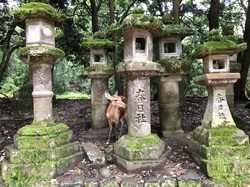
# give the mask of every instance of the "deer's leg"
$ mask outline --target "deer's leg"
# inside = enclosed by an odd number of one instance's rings
[[[112,122],[110,121],[108,121],[109,125],[109,134],[107,144],[109,144],[112,131]]]

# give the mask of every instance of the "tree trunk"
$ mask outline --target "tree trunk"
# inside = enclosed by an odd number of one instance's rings
[[[179,0],[173,0],[173,14],[174,22],[175,24],[179,24]]]
[[[115,89],[119,91],[118,92],[119,94],[123,94],[123,92],[121,84],[121,79],[120,74],[115,71],[116,69],[117,64],[118,66],[118,60],[117,49],[115,46],[115,49],[113,53],[113,63],[114,69],[115,85]],[[110,12],[109,10],[110,20],[110,25],[115,22],[114,7],[114,2],[113,0],[109,0],[109,8]],[[112,39],[115,43],[116,42],[116,38],[115,34],[112,34]]]
[[[98,31],[99,30],[98,23],[98,16],[97,12],[98,13],[96,4],[95,0],[90,0],[92,13],[92,32],[94,33]]]
[[[248,7],[246,17],[245,27],[244,36],[244,40],[247,44],[247,48],[246,50],[242,52],[242,55],[238,55],[238,62],[241,63],[241,67],[242,67],[240,72],[241,76],[241,79],[240,79],[236,82],[234,86],[235,88],[235,100],[239,101],[243,101],[247,100],[245,93],[245,88],[248,72],[250,61],[250,31],[249,33],[250,27],[250,0],[248,0]]]
[[[220,28],[219,27],[219,10],[220,0],[211,0],[211,2],[209,12],[207,16],[208,17],[209,25],[209,30],[216,29]]]

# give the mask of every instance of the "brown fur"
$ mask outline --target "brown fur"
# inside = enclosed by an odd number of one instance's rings
[[[123,118],[127,119],[127,101],[125,96],[119,96],[118,97],[117,92],[112,96],[108,93],[106,92],[105,94],[106,98],[110,100],[110,103],[108,107],[106,112],[106,116],[108,120],[109,126],[109,133],[108,142],[110,141],[110,137],[112,132],[113,125],[113,123],[115,127],[115,131],[116,139],[118,139],[121,135],[121,131],[124,123]],[[119,136],[117,134],[117,130],[120,129]]]

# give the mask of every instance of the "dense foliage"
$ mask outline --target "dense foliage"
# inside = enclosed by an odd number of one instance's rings
[[[66,15],[64,21],[60,26],[56,28],[56,47],[64,51],[66,56],[62,62],[54,66],[53,71],[53,89],[55,93],[59,93],[75,91],[90,93],[90,80],[83,75],[84,69],[89,66],[89,52],[83,50],[83,43],[93,38],[94,32],[99,31],[104,32],[107,40],[116,40],[116,49],[118,62],[123,62],[123,41],[122,37],[116,37],[115,39],[109,29],[113,21],[117,25],[121,25],[124,19],[135,9],[139,10],[143,9],[145,13],[163,19],[164,23],[169,24],[178,23],[195,31],[183,40],[183,56],[191,62],[191,72],[183,77],[183,93],[202,96],[206,95],[205,89],[197,85],[194,81],[194,77],[203,73],[202,68],[202,61],[192,58],[193,51],[197,45],[206,42],[208,38],[207,32],[211,30],[208,16],[211,5],[209,0],[205,0],[197,2],[192,0],[181,0],[176,10],[174,1],[170,0],[158,0],[154,1],[148,0],[119,0],[115,1],[111,0],[107,3],[102,0],[89,0],[85,1],[75,0],[49,0],[50,5],[54,7],[57,13]],[[13,21],[12,10],[31,1],[27,0],[14,0],[10,2],[16,3],[14,6],[6,1],[0,1],[0,29],[0,82],[0,93],[8,96],[12,96],[18,93],[25,84],[29,83],[28,79],[29,71],[26,65],[19,60],[17,56],[17,49],[24,45],[24,30],[18,27]],[[218,8],[219,28],[221,32],[224,28],[233,26],[234,32],[242,38],[244,31],[247,9],[247,3],[240,0],[221,0]],[[109,65],[113,66],[113,61],[115,57],[110,54],[109,59]],[[110,80],[111,90],[115,90],[113,76]],[[108,16],[107,12],[111,13]]]

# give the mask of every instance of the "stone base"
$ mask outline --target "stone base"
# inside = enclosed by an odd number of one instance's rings
[[[151,134],[143,137],[134,137],[131,135],[127,134],[123,136],[114,144],[114,153],[119,156],[120,156],[125,159],[132,161],[139,160],[143,160],[158,159],[162,154],[164,152],[165,148],[164,142],[155,134]]]
[[[165,164],[168,152],[166,150],[158,159],[140,160],[130,161],[123,158],[115,154],[113,155],[114,157],[114,161],[118,168],[129,174],[131,173],[143,171],[148,170],[159,170],[163,168]]]
[[[213,179],[226,182],[227,183],[234,178],[244,177],[250,176],[250,161],[249,156],[250,148],[249,139],[247,135],[241,130],[234,127],[224,127],[208,129],[201,126],[194,131],[194,137],[188,140],[189,144],[187,151],[193,158],[197,165],[199,165],[205,174]]]
[[[44,180],[49,180],[57,176],[61,175],[67,171],[74,168],[75,166],[83,160],[83,153],[81,150],[78,142],[72,142],[73,131],[69,130],[68,125],[62,124],[54,124],[50,121],[51,122],[42,121],[44,122],[36,122],[30,125],[27,125],[18,130],[18,131],[14,138],[14,145],[8,146],[6,149],[6,158],[2,164],[2,177],[4,181],[34,182]]]
[[[109,127],[104,127],[106,128],[99,128],[101,129],[97,128],[96,129],[94,128],[90,128],[86,134],[84,135],[84,139],[87,140],[106,140],[107,142],[109,133]],[[113,142],[115,139],[114,131],[113,131],[110,138]]]
[[[57,176],[61,175],[67,171],[74,168],[75,166],[83,160],[83,154],[84,153],[80,152],[75,154],[64,158],[57,159],[57,161],[46,161],[39,163],[29,163],[21,164],[11,163],[7,160],[4,160],[2,164],[2,177],[4,181],[13,180],[25,180],[33,178],[42,180],[46,180],[51,179]]]
[[[134,137],[131,135],[126,135],[122,136],[114,145],[114,150],[115,162],[117,165],[119,167],[127,173],[139,171],[150,169],[154,170],[156,169],[160,169],[163,165],[165,161],[166,155],[167,154],[163,154],[165,147],[164,143],[156,134],[152,134],[142,137]]]
[[[179,130],[175,131],[163,131],[162,133],[163,139],[165,143],[166,146],[178,147],[179,146],[184,146],[188,145],[188,143],[183,130]]]

